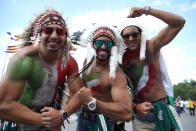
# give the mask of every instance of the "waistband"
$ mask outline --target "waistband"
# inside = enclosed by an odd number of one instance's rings
[[[89,120],[95,120],[97,115],[100,113],[89,111],[86,109],[82,107],[81,110],[81,115],[85,118]]]
[[[157,102],[160,101],[166,102],[167,105],[170,105],[169,100],[168,101],[167,97],[164,97],[157,100],[149,102],[152,103],[152,104]],[[139,104],[144,102],[146,101],[138,101],[134,103]]]
[[[155,101],[150,102],[152,103],[152,104],[160,101],[165,102],[168,106],[170,104],[167,98],[168,97],[163,97],[165,98],[161,98]]]

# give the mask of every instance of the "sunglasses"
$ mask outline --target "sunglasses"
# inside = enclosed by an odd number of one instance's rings
[[[113,42],[111,41],[105,41],[99,40],[95,40],[94,42],[97,47],[102,47],[103,43],[104,44],[106,48],[111,48],[113,46]]]
[[[123,35],[122,34],[123,39],[129,39],[131,35],[133,39],[134,38],[137,38],[140,33],[138,32],[131,32],[131,33]]]
[[[55,30],[58,36],[62,36],[66,34],[66,30],[63,28],[58,28],[48,27],[44,26],[43,28],[43,32],[48,35],[51,35],[53,32]]]

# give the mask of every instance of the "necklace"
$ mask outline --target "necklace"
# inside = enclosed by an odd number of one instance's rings
[[[43,64],[43,66],[47,68],[47,75],[49,79],[53,74],[52,69],[52,65],[47,64],[44,60],[43,55],[42,57],[40,47],[38,47],[38,51],[41,63]]]

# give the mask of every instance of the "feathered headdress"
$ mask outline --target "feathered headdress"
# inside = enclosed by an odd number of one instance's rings
[[[124,52],[125,45],[123,44],[123,40],[121,36],[120,37],[120,33],[118,30],[115,26],[111,26],[98,24],[93,24],[92,27],[88,28],[80,37],[79,41],[76,43],[84,47],[87,47],[88,52],[87,55],[87,62],[88,64],[95,55],[96,57],[96,52],[94,48],[93,47],[93,43],[94,39],[104,34],[111,38],[116,46],[113,46],[111,52],[110,61],[109,59],[110,72],[109,74],[110,78],[114,79],[115,77],[116,69],[117,65],[122,63],[122,56]],[[90,66],[87,70],[86,72],[87,74],[90,73],[92,67]]]
[[[55,24],[61,25],[62,27],[66,29],[67,37],[68,35],[68,31],[67,26],[65,21],[60,13],[53,9],[46,9],[45,11],[37,15],[36,17],[24,31],[21,38],[23,39],[24,43],[24,45],[34,44],[37,45],[37,43],[39,40],[40,34],[44,25]],[[31,43],[29,42],[30,40],[31,42]],[[35,43],[32,43],[33,42]]]

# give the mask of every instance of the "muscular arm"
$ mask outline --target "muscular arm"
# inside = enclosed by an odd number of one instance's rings
[[[150,43],[154,43],[155,48],[158,48],[159,49],[170,42],[172,40],[173,40],[178,33],[183,27],[185,22],[185,19],[178,15],[165,11],[155,9],[151,8],[149,12],[149,14],[161,20],[167,24],[168,24],[168,26],[161,30],[158,35],[154,37],[154,38],[150,40]]]
[[[119,70],[116,76],[116,79],[111,82],[113,83],[112,86],[111,92],[112,98],[112,102],[107,102],[100,100],[97,99],[96,105],[97,105],[96,111],[105,115],[115,120],[129,121],[131,117],[132,113],[132,101],[127,88],[126,86],[127,84],[126,79],[122,71],[123,70]],[[67,114],[71,114],[77,110],[81,105],[86,105],[86,107],[88,103],[92,98],[93,97],[91,93],[90,89],[83,87],[80,91],[75,94],[74,95],[71,99],[69,104],[64,107],[64,109],[69,113]]]
[[[74,63],[72,67],[71,65],[71,73],[68,78],[68,83],[70,83],[69,85],[70,91],[71,91],[73,95],[70,100],[69,102],[63,109],[67,111],[68,115],[70,115],[78,110],[81,105],[81,103],[79,97],[79,92],[78,92],[83,85],[82,81],[80,77],[80,76],[72,82],[72,80],[74,76],[75,75],[71,75],[74,74],[78,73],[78,67],[76,61],[75,64]]]
[[[16,122],[21,123],[37,124],[42,125],[41,117],[40,114],[36,113],[32,111],[28,108],[22,104],[18,102],[18,100],[20,97],[24,87],[25,81],[24,79],[20,79],[18,78],[14,80],[12,79],[13,77],[11,72],[16,65],[14,67],[10,65],[14,64],[11,62],[8,67],[7,71],[3,79],[0,84],[0,118],[2,119]],[[14,75],[19,76],[21,76],[20,72],[18,69],[18,74],[14,74]],[[15,61],[15,59],[13,60],[12,58],[12,61]]]
[[[149,11],[149,15],[151,15],[161,20],[167,24],[168,24],[167,27],[166,27],[160,31],[158,35],[151,39],[149,42],[154,47],[151,47],[155,49],[155,51],[159,51],[161,47],[162,47],[167,44],[173,39],[174,39],[178,32],[183,28],[185,21],[185,19],[180,16],[166,11],[154,9],[155,8],[151,8]],[[145,14],[145,7],[132,7],[130,12],[128,16],[126,17],[131,18],[139,17],[144,14]]]
[[[132,114],[132,100],[128,91],[127,87],[127,82],[125,76],[122,72],[122,70],[119,71],[119,67],[117,72],[115,80],[112,81],[112,86],[111,93],[113,101],[111,102],[106,102],[98,100],[97,101],[97,108],[96,110],[101,113],[115,120],[130,121]]]

